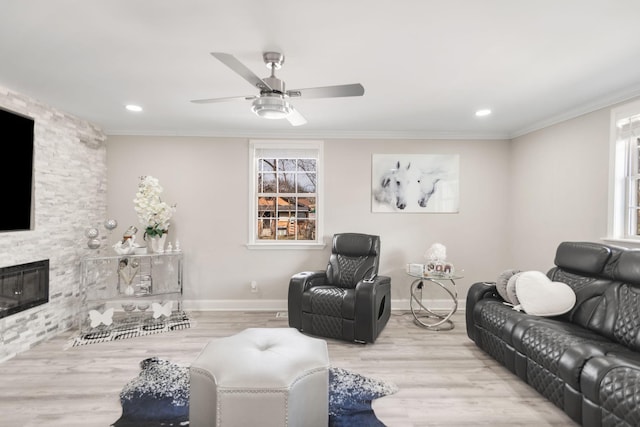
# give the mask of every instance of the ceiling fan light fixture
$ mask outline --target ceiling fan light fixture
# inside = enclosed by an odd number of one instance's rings
[[[289,103],[284,99],[278,96],[262,96],[253,100],[252,109],[253,112],[260,117],[268,119],[284,119],[291,113],[292,109]]]

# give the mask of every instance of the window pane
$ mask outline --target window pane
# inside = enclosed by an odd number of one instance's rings
[[[294,159],[279,159],[278,162],[278,170],[281,171],[290,171],[292,172],[296,170],[296,160]]]
[[[271,197],[258,197],[258,238],[261,239],[271,240],[275,239],[275,222],[276,215],[275,202],[275,198]]]
[[[276,160],[274,159],[259,159],[259,171],[275,171],[276,169]]]
[[[300,193],[316,193],[316,173],[298,173],[297,192]]]
[[[258,192],[263,193],[274,193],[277,191],[276,184],[276,173],[260,173],[258,176]]]
[[[295,183],[296,173],[278,173],[278,186],[279,184],[278,191],[280,193],[295,193]]]
[[[278,220],[278,225],[277,240],[295,240],[295,221],[291,220],[287,217],[280,217]]]
[[[283,217],[291,217],[295,216],[296,206],[295,199],[297,198],[293,197],[280,197],[278,205],[278,217],[282,218]]]
[[[315,172],[316,170],[316,160],[314,159],[298,159],[297,163],[298,165],[298,171]]]
[[[275,228],[275,221],[268,219],[259,219],[258,224],[258,236],[259,240],[275,240],[274,226]]]
[[[258,212],[260,217],[267,216],[275,216],[275,197],[258,197]]]
[[[635,222],[634,231],[636,236],[640,236],[640,209],[635,209],[635,214],[634,218]]]
[[[297,240],[315,240],[316,230],[316,224],[315,220],[303,219],[297,219]]]
[[[314,197],[299,197],[297,200],[297,218],[309,218],[315,215],[315,204],[316,202]]]

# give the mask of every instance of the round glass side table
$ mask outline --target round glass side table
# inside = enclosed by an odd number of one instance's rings
[[[410,273],[406,273],[410,276],[415,278],[410,287],[410,307],[415,324],[426,329],[438,331],[445,330],[450,330],[454,328],[454,324],[450,319],[453,314],[457,311],[458,304],[455,280],[461,279],[463,276],[454,274],[434,275],[425,275]],[[445,313],[438,313],[432,308],[427,307],[423,302],[423,289],[430,285],[434,286],[438,289],[443,289],[452,302],[452,306]]]

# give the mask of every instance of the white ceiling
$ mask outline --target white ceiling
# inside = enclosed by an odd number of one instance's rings
[[[97,124],[108,134],[132,134],[284,137],[509,138],[640,94],[640,0],[327,0],[321,1],[299,0],[0,0],[0,85]],[[258,94],[256,89],[209,54],[214,51],[231,53],[260,77],[269,76],[262,60],[262,51],[283,51],[286,63],[277,74],[291,89],[361,82],[365,89],[364,97],[292,100],[293,104],[309,123],[294,128],[285,120],[274,121],[259,118],[250,111],[250,101],[207,104],[191,104],[192,99]],[[130,113],[123,108],[128,102],[142,105],[144,113]],[[492,108],[492,116],[477,119],[473,113],[480,108]]]

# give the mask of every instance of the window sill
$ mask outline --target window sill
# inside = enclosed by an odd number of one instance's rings
[[[326,244],[324,243],[290,243],[249,243],[246,245],[248,249],[253,250],[288,250],[292,249],[299,250],[321,250],[325,248]]]
[[[608,242],[615,244],[627,246],[638,247],[640,247],[640,239],[623,238],[611,237],[605,237],[600,239],[603,241]]]

